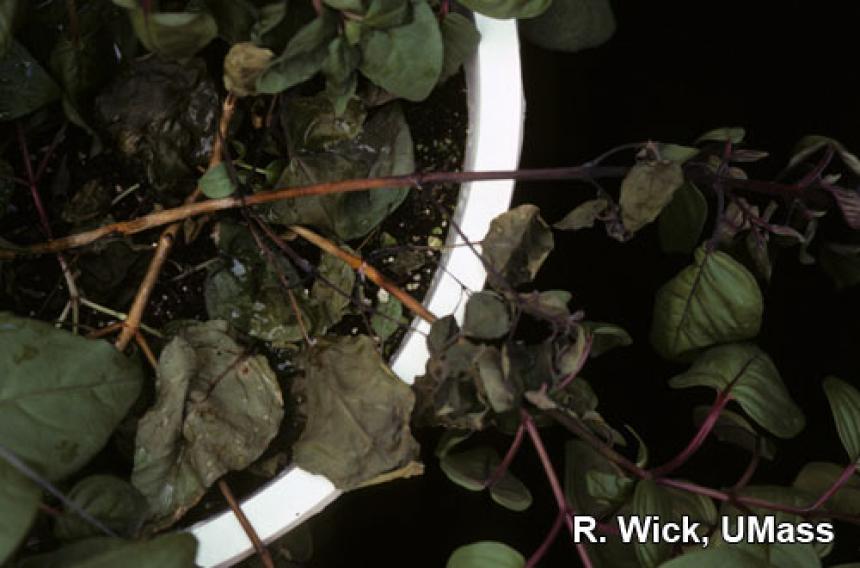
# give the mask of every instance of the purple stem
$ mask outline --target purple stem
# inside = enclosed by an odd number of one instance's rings
[[[513,440],[505,456],[500,464],[496,468],[484,484],[486,488],[491,487],[501,479],[510,466],[520,447],[524,438],[525,426],[523,422],[521,422],[516,432]]]
[[[27,179],[34,204],[38,214],[42,230],[47,238],[52,238],[48,217],[39,193],[29,153],[22,126],[18,123],[16,126],[19,149],[23,159],[27,175]]]
[[[737,483],[733,486],[732,491],[737,492],[744,488],[752,478],[760,462],[759,442],[757,441],[749,463]]]
[[[559,510],[552,527],[539,547],[529,558],[524,568],[534,568],[547,552],[557,537],[564,521],[565,513]]]
[[[808,511],[812,511],[817,509],[822,506],[838,492],[854,475],[857,469],[857,464],[853,463],[846,467],[830,488],[829,488],[811,505],[804,510]]]

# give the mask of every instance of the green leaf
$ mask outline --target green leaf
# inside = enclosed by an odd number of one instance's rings
[[[725,127],[723,128],[713,129],[701,135],[695,142],[696,145],[707,141],[722,142],[729,141],[735,144],[741,143],[744,139],[746,134],[745,129],[738,127]]]
[[[532,496],[527,487],[507,470],[493,486],[487,487],[486,483],[500,464],[501,460],[496,450],[487,446],[481,446],[475,448],[455,453],[444,453],[440,458],[440,467],[447,477],[454,483],[470,491],[481,491],[488,488],[491,498],[496,502],[504,507],[517,512],[526,510],[532,504]]]
[[[121,536],[133,537],[141,526],[147,513],[146,499],[127,481],[108,475],[92,475],[81,480],[70,490],[67,497],[100,522]],[[100,531],[71,511],[65,511],[56,521],[53,532],[57,538],[64,541],[76,540],[101,535]]]
[[[401,303],[395,296],[387,295],[385,301],[379,300],[377,303],[375,312],[371,318],[371,326],[378,337],[384,342],[398,329],[399,325],[405,323],[403,316]]]
[[[225,88],[240,97],[255,95],[257,79],[270,63],[274,55],[271,50],[258,47],[251,43],[245,42],[233,44],[224,61],[224,73],[223,80]]]
[[[295,463],[308,471],[326,476],[340,489],[349,489],[368,479],[406,464],[418,455],[418,445],[411,435],[409,425],[415,397],[410,388],[392,373],[377,351],[374,341],[366,336],[352,336],[320,341],[307,352],[304,364],[305,375],[303,382],[307,419],[305,428],[292,450]]]
[[[624,347],[632,344],[633,340],[629,333],[621,327],[611,323],[584,321],[582,325],[592,337],[592,344],[590,352],[590,357],[597,357],[606,352],[616,347]]]
[[[66,38],[62,38],[55,44],[50,56],[49,67],[52,74],[61,85],[63,92],[63,104],[67,114],[72,121],[86,129],[89,128],[82,117],[91,115],[93,99],[98,92],[113,75],[117,63],[113,48],[112,38],[107,33],[93,32],[80,37],[77,44]]]
[[[430,93],[439,80],[443,65],[444,51],[443,40],[436,17],[426,0],[410,0],[413,16],[410,23],[386,29],[373,29],[361,39],[362,60],[360,64],[360,71],[375,84],[396,95],[412,101],[423,101]]]
[[[655,515],[663,519],[671,519],[673,510],[671,496],[666,489],[656,484],[653,480],[643,479],[638,482],[634,491],[632,506],[634,515],[643,518],[650,515]],[[636,553],[642,566],[646,568],[654,568],[670,557],[672,552],[672,544],[665,542],[646,542],[635,544]]]
[[[0,311],[0,376],[3,380],[0,396],[0,442],[51,480],[58,480],[78,470],[103,448],[110,435],[126,414],[140,392],[143,376],[138,361],[127,358],[107,342],[87,340],[44,322],[17,317]]]
[[[473,22],[461,14],[454,12],[448,12],[440,24],[444,51],[442,68],[440,73],[439,82],[444,81],[458,72],[460,68],[475,52],[480,41],[481,37]]]
[[[491,269],[488,279],[493,287],[504,289],[510,286],[517,286],[524,283],[531,282],[554,246],[554,241],[551,230],[539,215],[539,210],[535,205],[524,204],[499,215],[491,222],[490,227],[482,243],[482,251]]]
[[[202,497],[208,487],[229,471],[242,470],[259,458],[277,432],[283,415],[283,400],[277,379],[264,356],[247,354],[227,333],[228,327],[222,320],[195,323],[181,329],[162,351],[158,361],[155,404],[138,423],[132,483],[147,499],[154,528],[163,528],[175,522]]]
[[[41,499],[41,492],[35,484],[21,474],[0,457],[0,565],[4,565],[17,548],[19,543],[23,541],[35,519]]]
[[[687,182],[676,191],[672,199],[659,216],[658,229],[661,246],[664,252],[688,254],[694,250],[699,241],[706,221],[708,209],[706,199],[693,183]]]
[[[209,12],[158,12],[146,14],[142,8],[134,7],[128,10],[135,33],[146,49],[170,59],[183,60],[189,59],[214,39],[218,33],[218,27],[214,17]],[[114,0],[114,3],[121,4]]]
[[[791,439],[805,427],[805,420],[801,409],[792,401],[772,360],[757,347],[751,344],[730,344],[712,348],[701,354],[688,371],[672,378],[669,385],[675,388],[687,388],[695,386],[708,386],[722,393],[731,386],[730,397],[738,403],[753,420],[778,437]]]
[[[562,219],[553,225],[554,229],[575,231],[584,228],[589,228],[593,227],[595,222],[610,204],[608,200],[602,198],[598,198],[584,202],[572,210]]]
[[[630,492],[632,480],[627,480],[619,468],[582,440],[570,440],[565,445],[565,457],[564,492],[569,503],[581,514],[600,516],[614,509],[613,501]]]
[[[463,327],[463,332],[468,336],[476,339],[487,340],[499,339],[509,332],[511,322],[509,310],[503,298],[495,293],[487,291],[473,293],[466,304]]]
[[[777,450],[771,440],[759,434],[744,417],[731,411],[723,410],[713,428],[713,435],[719,440],[739,447],[751,453],[758,452],[762,458],[770,460],[774,459]],[[710,406],[699,406],[694,409],[693,417],[695,425],[700,427],[710,411]]]
[[[587,471],[585,478],[586,486],[589,495],[597,500],[619,505],[628,501],[634,489],[636,481],[613,473],[607,473],[595,469]]]
[[[481,398],[485,399],[492,409],[499,414],[513,409],[515,405],[516,394],[512,386],[505,376],[501,354],[495,346],[484,345],[475,360],[480,378],[479,389]]]
[[[216,199],[229,196],[235,192],[236,187],[228,172],[226,165],[222,162],[211,168],[200,178],[198,184],[205,195],[212,199]]]
[[[466,0],[461,4],[471,10],[496,19],[522,19],[533,18],[542,14],[550,7],[552,0]]]
[[[532,43],[545,49],[572,53],[599,46],[609,40],[615,34],[616,22],[609,0],[552,0],[549,8],[537,17],[520,22],[519,31]]]
[[[831,463],[819,462],[811,462],[806,464],[796,477],[792,485],[796,488],[811,495],[820,496],[830,489],[843,473],[845,467]],[[826,510],[851,515],[860,515],[860,479],[855,472],[841,488],[823,505]]]
[[[668,143],[657,143],[656,146],[657,154],[661,160],[670,160],[678,163],[683,164],[693,157],[697,156],[701,152],[698,148]]]
[[[0,58],[0,122],[13,120],[24,116],[58,99],[61,94],[59,87],[44,69],[22,45],[13,40],[10,46]]]
[[[482,541],[458,547],[449,558],[445,568],[523,568],[525,564],[525,559],[519,552],[505,544],[493,541]]]
[[[359,48],[350,44],[343,36],[338,36],[328,45],[328,54],[320,69],[326,78],[326,95],[331,102],[337,116],[342,116],[348,107],[348,103],[354,98],[357,85],[357,75],[356,71],[361,61],[361,53]]]
[[[194,568],[197,545],[195,537],[188,533],[171,533],[145,541],[126,541],[115,538],[97,537],[77,542],[50,553],[28,557],[19,564],[19,568],[52,568],[58,566],[66,568],[112,568],[119,566],[126,568]]]
[[[527,510],[531,505],[533,501],[532,495],[526,485],[516,477],[509,472],[505,472],[502,476],[496,483],[489,487],[489,492],[492,499],[499,505],[515,512],[521,512]]]
[[[708,549],[689,552],[661,564],[661,568],[724,568],[728,567],[737,568],[769,568],[770,564],[743,550],[729,547],[714,547]]]
[[[455,447],[470,437],[474,433],[470,430],[446,429],[441,436],[434,452],[434,455],[440,460],[444,457]]]
[[[660,355],[669,359],[680,359],[692,351],[716,344],[747,339],[756,336],[760,329],[763,306],[762,295],[754,276],[742,265],[722,251],[710,251],[701,246],[694,254],[694,264],[684,269],[658,290],[656,295],[651,335],[651,342]]]
[[[674,194],[684,183],[684,176],[682,168],[677,162],[669,161],[656,161],[652,162],[639,162],[630,169],[622,182],[619,201],[623,224],[628,231],[633,233],[655,220],[660,213],[669,203],[672,199]]]
[[[856,463],[860,463],[860,391],[845,381],[833,376],[824,379],[823,386],[832,411],[840,439],[851,460]]]
[[[13,41],[14,31],[14,23],[18,10],[19,0],[0,0],[0,56],[3,56]]]
[[[305,81],[320,71],[328,55],[328,44],[337,34],[337,19],[334,12],[325,8],[318,17],[300,29],[290,40],[282,54],[271,62],[269,66],[257,79],[257,89],[258,93],[276,94]]]

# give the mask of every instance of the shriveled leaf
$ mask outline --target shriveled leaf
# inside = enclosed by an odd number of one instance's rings
[[[337,19],[335,13],[325,8],[318,17],[301,28],[290,40],[282,54],[273,60],[257,79],[257,89],[258,93],[276,94],[305,81],[320,71],[327,56],[329,42],[337,36]]]
[[[839,289],[855,286],[860,282],[860,246],[828,243],[822,246],[819,253],[819,261],[823,270],[829,275]]]
[[[634,341],[627,331],[619,326],[610,323],[585,321],[581,324],[592,335],[592,343],[590,353],[590,357],[596,357],[616,347],[622,347],[631,345]]]
[[[331,150],[339,143],[355,139],[361,132],[367,113],[364,107],[357,99],[346,106],[340,114],[336,113],[331,101],[321,95],[311,97],[293,97],[284,105],[281,120],[287,135],[290,154],[308,154]]]
[[[155,405],[138,423],[132,484],[148,499],[151,523],[156,527],[166,527],[177,520],[202,497],[208,487],[228,471],[243,470],[259,457],[277,432],[283,415],[283,400],[278,382],[265,357],[248,355],[229,335],[226,321],[211,321],[189,325],[181,329],[162,351],[158,362]]]
[[[5,461],[0,458],[0,564],[4,565],[24,539],[35,519],[41,499],[41,491],[34,483],[21,474]]]
[[[436,320],[432,325],[427,337],[427,344],[429,352],[434,356],[440,354],[460,336],[460,328],[456,320],[453,315],[447,315]]]
[[[771,564],[743,550],[731,547],[713,547],[703,550],[695,550],[672,559],[662,564],[660,568],[723,568],[727,567],[738,568],[769,568]]]
[[[729,141],[735,144],[741,143],[744,139],[746,133],[744,128],[740,127],[726,127],[711,130],[701,135],[695,142],[697,144],[704,142],[722,142]]]
[[[457,12],[448,12],[440,23],[440,27],[444,48],[443,64],[440,74],[439,81],[443,81],[454,75],[476,50],[481,36],[472,21]]]
[[[388,295],[385,301],[380,300],[377,303],[375,312],[371,318],[371,327],[381,341],[385,341],[395,333],[399,326],[406,323],[403,317],[402,304],[395,296]]]
[[[489,275],[489,281],[496,288],[518,285],[532,281],[554,245],[554,240],[550,229],[540,216],[538,208],[533,205],[525,204],[512,209],[496,217],[492,222],[482,244],[482,251],[492,269]]]
[[[304,384],[307,420],[305,428],[293,449],[295,463],[309,471],[327,476],[338,488],[349,489],[370,478],[403,465],[416,458],[419,446],[411,435],[409,424],[415,397],[410,388],[396,377],[381,358],[372,339],[366,336],[352,336],[320,341],[308,352],[304,365],[305,373]]]
[[[792,485],[796,488],[811,495],[820,496],[829,490],[844,472],[846,466],[823,462],[811,462],[806,464],[796,477]],[[860,515],[860,479],[855,472],[847,481],[824,505],[827,510],[850,515]]]
[[[671,496],[666,488],[659,486],[651,479],[645,479],[638,482],[634,491],[632,508],[634,514],[641,518],[654,514],[662,519],[671,519],[673,510]],[[670,557],[672,552],[672,545],[667,542],[646,542],[635,544],[636,554],[644,568],[652,568],[659,565]]]
[[[121,536],[133,537],[141,526],[147,513],[146,499],[127,481],[108,475],[97,474],[82,479],[68,492],[67,497],[94,518]],[[99,530],[71,511],[66,511],[55,521],[54,534],[59,540],[68,541],[103,535]]]
[[[463,327],[463,331],[467,336],[478,339],[487,340],[498,339],[508,333],[511,324],[510,313],[507,305],[503,298],[495,293],[487,291],[473,293],[466,304]]]
[[[833,376],[824,379],[823,386],[828,399],[840,439],[851,460],[856,463],[860,463],[860,390],[843,380]]]
[[[193,56],[217,36],[218,28],[214,18],[209,12],[152,12],[145,14],[143,8],[133,7],[128,11],[136,35],[146,49],[170,59],[185,60]]]
[[[760,329],[763,306],[762,294],[754,277],[744,266],[722,251],[710,251],[701,246],[694,254],[694,264],[684,269],[659,289],[656,296],[651,333],[651,341],[658,353],[669,359],[679,359],[692,351],[716,344],[747,339],[756,336]]]
[[[11,45],[0,58],[0,103],[0,122],[13,120],[24,116],[60,98],[61,92],[58,86],[45,70],[21,44],[12,39]]]
[[[691,253],[699,242],[706,221],[708,209],[706,199],[694,184],[687,182],[676,191],[672,199],[659,216],[658,227],[660,241],[663,251],[667,253],[680,253],[687,254]]]
[[[221,163],[209,169],[200,179],[198,183],[203,193],[209,198],[216,199],[226,197],[235,192],[236,187],[228,172],[226,165],[224,163]]]
[[[375,84],[392,93],[408,100],[421,101],[428,96],[438,81],[443,67],[444,49],[442,35],[435,15],[426,0],[410,0],[412,7],[412,21],[399,26],[383,29],[371,29],[361,42],[362,58],[359,68],[363,74]]]
[[[350,304],[353,289],[356,279],[355,271],[345,262],[334,256],[324,252],[317,268],[318,276],[311,289],[311,296],[320,306],[324,314],[324,319],[329,325],[333,325],[341,320]]]
[[[687,388],[695,386],[707,386],[724,393],[730,386],[731,399],[738,403],[753,420],[778,437],[791,439],[805,427],[805,419],[801,410],[791,399],[774,364],[768,355],[752,344],[729,344],[711,348],[700,355],[688,371],[672,378],[669,385],[675,388]]]
[[[5,312],[0,312],[0,376],[3,380],[0,390],[0,442],[51,480],[58,480],[78,470],[103,448],[110,435],[126,414],[140,392],[143,376],[139,361],[127,358],[107,342],[88,340],[45,322],[18,317]]]
[[[126,568],[192,568],[196,567],[195,558],[198,544],[193,534],[180,532],[163,535],[147,541],[126,541],[118,538],[96,537],[70,544],[54,552],[28,557],[19,564],[20,568],[52,568],[58,566],[66,568],[113,568],[120,565]]]
[[[336,115],[340,116],[347,110],[349,102],[354,98],[357,85],[357,70],[361,60],[361,53],[358,47],[350,44],[342,35],[332,40],[328,47],[328,54],[321,67],[322,72],[326,78],[326,95],[333,105]]]
[[[260,74],[266,69],[274,55],[271,50],[258,47],[249,42],[235,43],[231,48],[224,60],[224,74],[223,79],[225,88],[240,97],[250,96],[256,94],[256,81]]]
[[[549,8],[536,18],[527,19],[521,22],[519,28],[524,37],[536,45],[553,51],[576,52],[601,45],[610,39],[615,34],[616,22],[609,0],[552,0]]]
[[[570,313],[568,305],[572,298],[572,294],[565,290],[549,290],[536,293],[524,294],[520,296],[526,302],[523,306],[523,310],[534,310],[539,311],[541,315],[551,317],[568,317]]]
[[[593,227],[595,222],[609,205],[609,201],[603,198],[599,198],[584,202],[572,210],[562,219],[554,224],[553,227],[560,230],[576,230]]]
[[[518,551],[503,543],[492,541],[482,541],[458,547],[447,560],[446,568],[523,568],[525,564],[525,559]]]
[[[640,162],[633,166],[622,181],[619,200],[623,223],[626,229],[632,233],[655,220],[665,206],[669,204],[674,194],[684,183],[684,175],[680,165],[676,162],[670,161],[653,161],[651,162]]]
[[[758,433],[744,417],[731,411],[723,410],[713,428],[713,435],[719,440],[736,446],[751,452],[757,452],[762,458],[771,460],[775,457],[776,449],[772,441]],[[693,415],[695,426],[701,426],[710,411],[710,406],[699,406],[694,409]]]
[[[461,3],[472,11],[477,12],[496,19],[512,19],[510,18],[522,19],[533,18],[547,11],[551,4],[551,0],[467,0]]]

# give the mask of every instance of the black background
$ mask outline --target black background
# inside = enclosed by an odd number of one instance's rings
[[[522,168],[579,164],[621,143],[650,139],[688,144],[711,127],[746,126],[748,146],[771,151],[771,157],[753,173],[758,177],[776,174],[785,163],[796,140],[809,133],[828,134],[860,152],[858,10],[852,2],[781,1],[663,2],[615,2],[618,32],[607,45],[577,54],[554,53],[522,45],[524,83],[528,107]],[[609,240],[601,230],[556,235],[556,249],[535,283],[539,289],[563,288],[574,293],[574,307],[585,310],[590,319],[620,323],[634,336],[634,345],[591,362],[585,372],[601,399],[600,411],[614,425],[630,424],[647,440],[654,464],[673,456],[692,434],[691,407],[711,401],[712,394],[703,390],[671,391],[665,381],[681,369],[653,355],[647,342],[654,291],[689,260],[660,254],[652,227],[625,245]],[[368,566],[444,566],[448,554],[459,545],[486,539],[505,541],[528,556],[540,543],[554,518],[554,502],[533,452],[526,443],[512,470],[529,483],[536,502],[526,513],[510,513],[493,504],[487,495],[466,492],[444,479],[432,454],[425,451],[426,476],[347,494],[311,522],[315,546],[313,566],[322,568]],[[779,442],[777,461],[762,465],[753,483],[789,483],[804,463],[815,460],[845,462],[819,381],[829,373],[860,382],[860,305],[857,288],[838,293],[817,267],[803,267],[791,253],[780,257],[766,295],[765,320],[758,342],[774,359],[792,395],[807,413],[808,427],[796,440]],[[679,474],[713,486],[733,484],[746,464],[744,454],[711,440]],[[515,203],[537,203],[552,223],[592,194],[587,186],[561,182],[519,184]],[[851,528],[840,533],[840,546],[827,562],[857,560],[860,534]],[[561,537],[545,560],[544,566],[577,566],[573,547]],[[560,448],[566,435],[551,429],[544,434],[562,472]],[[430,453],[437,433],[424,433],[420,439]]]

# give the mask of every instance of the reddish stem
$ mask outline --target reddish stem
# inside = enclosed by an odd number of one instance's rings
[[[565,512],[559,511],[556,516],[555,520],[550,530],[537,550],[531,555],[526,563],[524,568],[534,568],[545,555],[557,537],[565,518]]]
[[[567,512],[569,508],[564,492],[556,474],[553,466],[532,418],[527,411],[521,409],[522,422],[528,432],[532,442],[539,457],[556,500],[560,512]]]
[[[804,510],[808,512],[815,510],[822,506],[838,492],[853,476],[857,470],[857,465],[853,463],[845,467],[843,471],[830,488],[829,488],[811,505]]]
[[[34,204],[38,214],[42,231],[49,240],[52,236],[47,214],[40,196],[37,185],[36,180],[22,126],[18,123],[16,127],[19,149],[23,159],[27,176],[27,180]]]
[[[753,452],[749,463],[737,483],[734,485],[732,490],[735,492],[739,491],[745,487],[751,480],[760,462],[760,453],[758,445],[756,441],[756,446]]]
[[[504,458],[485,482],[485,487],[491,487],[501,479],[510,466],[520,447],[524,437],[525,429],[524,423],[521,422],[516,432],[513,440]]]

